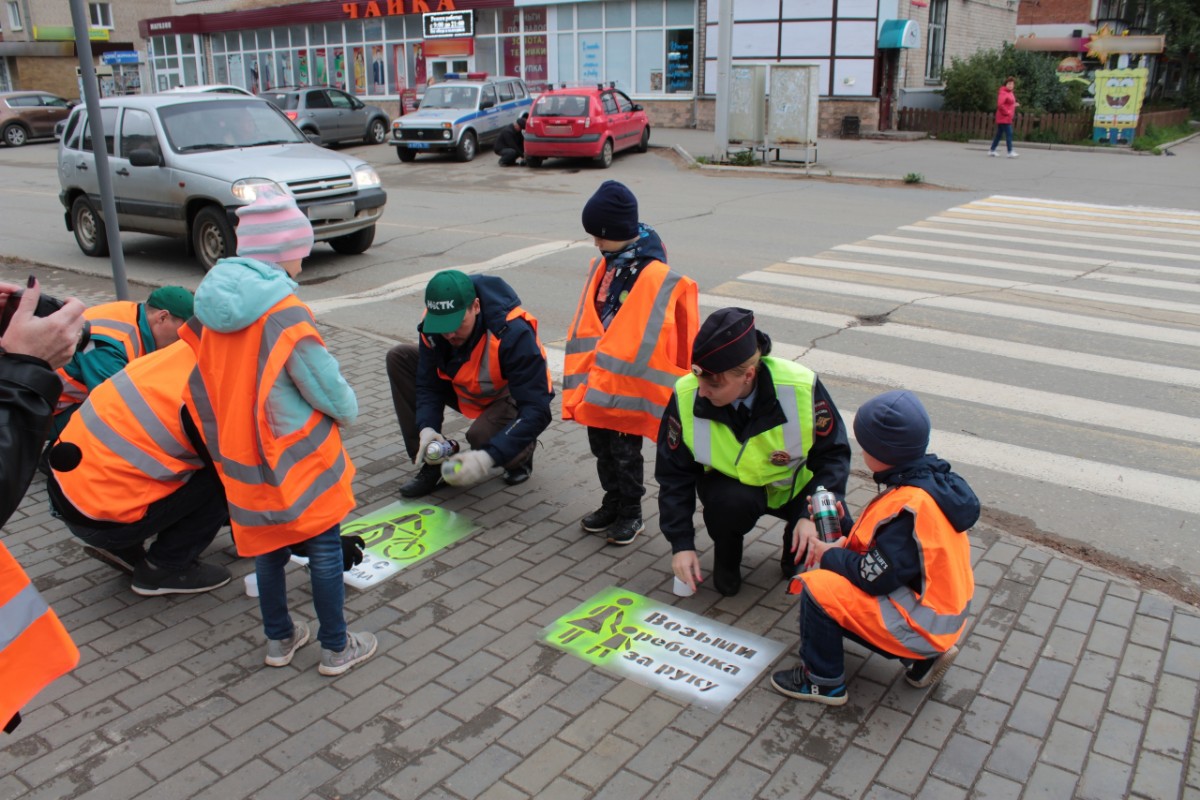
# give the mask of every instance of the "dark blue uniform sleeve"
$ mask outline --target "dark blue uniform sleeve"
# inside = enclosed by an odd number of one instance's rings
[[[810,497],[820,485],[835,493],[838,499],[844,501],[850,469],[851,455],[847,429],[834,403],[818,378],[814,387],[814,442],[809,451],[807,465],[813,476],[798,497]],[[853,524],[853,518],[848,511],[841,521],[843,533],[848,533]],[[796,503],[799,513],[797,519],[809,517],[808,504]],[[796,520],[789,520],[793,525]]]
[[[696,485],[704,470],[702,465],[696,462],[691,451],[683,441],[682,428],[677,402],[677,396],[673,393],[662,419],[658,436],[655,476],[659,486],[658,500],[660,530],[671,544],[673,553],[696,549],[693,517],[696,507]]]
[[[510,394],[517,408],[517,417],[483,448],[492,456],[496,465],[503,466],[509,463],[544,432],[552,420],[551,403],[553,396],[549,375],[549,369],[532,327],[524,319],[514,319],[509,324],[501,340],[499,355],[502,372],[507,382]]]
[[[861,590],[873,596],[885,595],[906,584],[919,591],[921,574],[919,551],[914,530],[915,517],[910,513],[905,511],[878,528],[868,550],[862,554],[843,548],[830,548],[821,558],[820,567],[840,574]]]
[[[418,335],[418,363],[416,375],[416,388],[415,421],[418,431],[428,428],[440,432],[444,418],[444,409],[447,399],[447,392],[453,397],[453,388],[450,382],[439,377],[437,373],[437,353],[427,345],[423,334]]]

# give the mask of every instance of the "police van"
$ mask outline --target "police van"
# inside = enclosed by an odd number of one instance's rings
[[[393,121],[391,144],[395,146],[400,162],[411,162],[422,152],[453,152],[457,161],[468,162],[474,158],[480,145],[492,143],[504,128],[511,125],[532,106],[532,99],[523,79],[510,77],[490,77],[485,73],[447,73],[443,82],[427,87],[418,109]]]

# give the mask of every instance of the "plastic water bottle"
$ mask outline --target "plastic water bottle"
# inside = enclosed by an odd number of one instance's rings
[[[838,514],[836,496],[822,486],[818,486],[811,498],[812,514],[812,519],[816,527],[818,534],[823,542],[830,543],[835,541],[841,537],[841,526]]]
[[[438,441],[434,440],[427,446],[424,457],[425,463],[432,465],[440,464],[448,458],[458,453],[460,449],[459,443],[453,440]]]

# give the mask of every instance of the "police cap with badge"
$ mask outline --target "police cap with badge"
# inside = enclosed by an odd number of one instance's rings
[[[756,330],[753,312],[742,308],[730,307],[720,309],[712,313],[701,326],[694,340],[691,371],[698,377],[710,376],[725,372],[746,362],[759,350],[764,357],[769,354],[771,346],[769,336]]]

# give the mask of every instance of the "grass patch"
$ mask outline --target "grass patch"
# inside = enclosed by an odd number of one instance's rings
[[[921,173],[911,172],[906,174],[903,179],[906,184],[918,184],[923,182],[924,177]]]
[[[1133,150],[1151,152],[1158,154],[1161,145],[1181,138],[1193,132],[1191,126],[1186,123],[1167,127],[1161,127],[1149,125],[1144,133],[1134,139],[1131,145]]]

